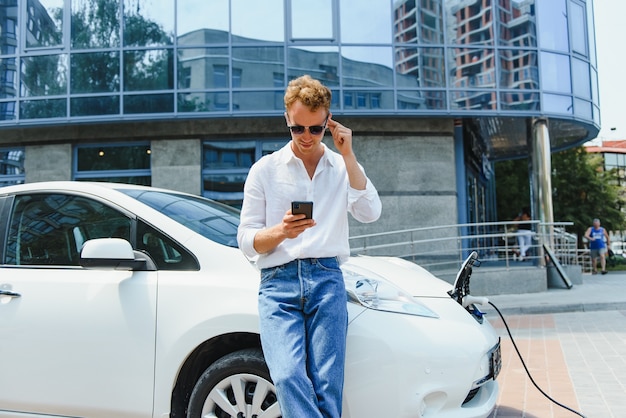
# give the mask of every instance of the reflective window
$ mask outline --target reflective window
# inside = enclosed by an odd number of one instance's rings
[[[467,45],[493,45],[494,41],[494,28],[495,26],[493,8],[491,0],[485,0],[460,3],[453,1],[444,2],[447,16],[447,23],[448,39],[455,43]]]
[[[285,38],[284,31],[284,0],[267,0],[250,2],[250,0],[231,0],[231,29],[234,43],[245,43],[263,41],[268,41],[283,42]],[[323,17],[319,12],[308,16],[308,22],[315,22],[322,27],[324,26]],[[317,8],[317,2],[306,2],[313,5]]]
[[[446,109],[446,95],[445,91],[430,90],[418,91],[406,91],[402,90],[397,92],[397,105],[399,110],[442,110]]]
[[[176,2],[177,12],[177,31],[179,35],[179,45],[181,42],[181,37],[187,37],[184,35],[193,32],[200,32],[195,35],[200,38],[203,29],[210,29],[228,32],[229,28],[229,0],[184,0]],[[206,42],[198,42],[203,45]]]
[[[228,48],[224,47],[217,48],[178,48],[178,87],[181,89],[209,89],[219,87],[228,87],[228,83],[224,82],[219,85],[214,84],[216,77],[213,73],[218,70],[221,70],[226,80],[229,72],[229,67],[230,61]]]
[[[393,87],[393,59],[391,47],[343,47],[342,54],[343,85],[346,87],[360,87],[364,86]]]
[[[569,4],[569,16],[571,47],[572,51],[587,57],[587,41],[586,30],[587,28],[585,16],[585,10],[583,5],[572,0]]]
[[[120,91],[120,55],[116,52],[98,52],[96,53],[71,54],[71,73],[70,93],[110,93]]]
[[[131,114],[170,113],[174,111],[174,94],[137,94],[135,95],[125,95],[123,99],[123,113]]]
[[[400,47],[395,49],[396,75],[396,83],[398,88],[421,87],[433,87],[444,88],[446,84],[445,69],[444,48],[426,48]]]
[[[169,49],[157,49],[155,50],[146,50],[128,51],[123,53],[124,61],[124,91],[158,90],[173,89],[173,51]]]
[[[0,102],[0,120],[13,120],[17,117],[16,108],[16,102],[14,101],[7,101],[3,102]]]
[[[565,55],[558,54],[547,52],[541,52],[541,85],[542,89],[550,92],[571,93],[571,83],[569,57]]]
[[[71,9],[72,13],[71,28],[71,44],[73,49],[118,47],[120,44],[120,21],[118,17],[120,14],[120,4],[116,1],[71,0]]]
[[[332,87],[339,86],[340,82],[339,77],[339,59],[338,48],[334,47],[309,47],[305,48],[288,48],[287,62],[289,79],[296,78],[304,74],[308,74],[319,80],[327,86]]]
[[[41,265],[78,266],[80,262],[80,253],[83,243],[90,239],[116,237],[130,239],[130,219],[120,212],[94,200],[76,196],[61,194],[34,194],[16,196],[9,229],[4,263],[12,265]]]
[[[65,117],[67,116],[67,99],[47,99],[45,100],[28,100],[20,102],[20,117],[23,119],[41,119]]]
[[[449,64],[451,80],[450,81],[451,86],[458,88],[495,87],[495,59],[496,57],[494,49],[484,49],[454,48],[454,54],[450,58]]]
[[[233,87],[255,88],[262,87],[277,87],[275,81],[275,74],[284,72],[284,48],[281,46],[267,46],[265,47],[232,47],[232,55],[233,69],[238,70],[239,78],[239,83],[235,79],[237,71],[234,71],[233,78]],[[281,81],[280,87],[284,86],[284,81]]]
[[[479,91],[465,90],[463,91],[452,91],[450,98],[450,106],[452,109],[463,110],[496,110],[496,95],[495,91]]]
[[[592,104],[588,101],[577,98],[574,98],[574,114],[585,119],[592,119]]]
[[[565,114],[573,114],[573,107],[572,100],[571,96],[567,96],[551,94],[544,93],[542,96],[542,111],[554,113]]]
[[[572,67],[573,87],[573,91],[574,95],[578,96],[585,99],[591,99],[591,84],[589,68],[589,64],[586,62],[576,58],[572,58]]]
[[[18,90],[17,89],[17,75],[16,58],[0,58],[0,99],[9,98],[13,98],[17,97]]]
[[[64,0],[26,0],[26,12],[28,36],[26,38],[26,48],[37,48],[56,47],[63,44],[63,30]]]
[[[367,7],[363,7],[363,0],[343,0],[339,2],[340,12],[341,41],[344,43],[370,43],[374,44],[387,43],[391,43],[392,30],[391,25],[392,20],[391,15],[391,9],[389,0],[368,0]],[[367,25],[362,23],[367,21]]]
[[[596,44],[595,29],[594,25],[595,19],[593,7],[593,1],[586,1],[586,12],[587,20],[586,18],[587,34],[588,34],[587,39],[589,50],[588,56],[593,66],[597,65],[596,60]]]
[[[565,52],[569,52],[569,46],[567,18],[566,0],[552,0],[548,1],[539,1],[536,5],[538,9],[538,27],[540,46],[541,48]]]
[[[94,145],[82,145],[75,147],[75,163],[74,176],[75,180],[103,181],[150,185],[150,156],[151,152],[149,144],[128,144],[120,145],[96,144]]]
[[[0,186],[4,186],[12,184],[19,184],[23,183],[25,179],[24,160],[24,149],[20,147],[21,148],[0,148]]]
[[[400,2],[394,3],[394,37],[396,42],[403,43],[423,43],[428,44],[432,43],[437,44],[444,42],[444,31],[442,2],[433,0],[409,0]]]
[[[500,96],[500,105],[502,110],[506,110],[531,111],[540,110],[540,106],[539,91],[523,91],[515,90],[517,91],[503,92]]]
[[[124,20],[124,45],[129,46],[153,46],[172,45],[174,34],[174,6],[175,0],[160,0],[156,2],[149,0],[124,0],[123,6]]]
[[[539,89],[538,60],[537,52],[533,50],[513,49],[499,49],[500,87],[511,89]]]
[[[79,117],[84,116],[112,115],[120,113],[120,96],[108,96],[87,97],[70,98],[70,115]]]
[[[264,155],[270,154],[284,146],[290,139],[282,140],[267,140],[257,141],[253,140],[235,141],[209,141],[204,143],[203,148],[202,174],[203,178],[203,196],[240,208],[243,197],[243,188],[250,166]]]
[[[26,57],[22,58],[21,93],[22,97],[35,96],[61,95],[67,93],[67,55],[63,54],[59,55],[46,55]]]
[[[291,40],[332,40],[336,39],[335,26],[334,22],[335,16],[335,12],[333,9],[333,0],[317,0],[313,2],[309,0],[289,0],[291,14],[290,19],[291,35]],[[365,8],[361,6],[350,12],[354,13]]]
[[[500,45],[511,47],[536,47],[537,43],[535,5],[535,0],[518,2],[514,1],[499,2],[498,6],[499,10],[498,35],[498,41]]]

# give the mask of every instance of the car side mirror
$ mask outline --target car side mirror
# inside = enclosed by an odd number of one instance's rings
[[[81,249],[80,266],[87,268],[106,268],[118,270],[153,270],[154,263],[146,256],[141,253],[134,250],[129,242],[123,239],[117,238],[100,238],[86,241]]]

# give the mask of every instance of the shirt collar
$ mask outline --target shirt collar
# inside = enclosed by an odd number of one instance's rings
[[[289,162],[299,160],[299,159],[293,152],[291,146],[291,142],[287,143],[283,149],[285,152],[281,153],[280,158],[281,163],[288,164]],[[319,164],[328,164],[334,166],[333,158],[329,158],[329,149],[323,142],[322,145],[324,149],[324,152],[320,160]]]

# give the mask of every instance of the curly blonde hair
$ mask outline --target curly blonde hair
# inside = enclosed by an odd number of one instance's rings
[[[315,111],[321,107],[328,111],[330,107],[332,95],[330,89],[325,86],[319,81],[308,75],[304,75],[289,82],[284,98],[284,103],[287,110],[298,100],[312,111]]]

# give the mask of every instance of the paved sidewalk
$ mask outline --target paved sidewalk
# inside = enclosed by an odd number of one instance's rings
[[[583,285],[576,285],[571,289],[553,289],[537,294],[509,295],[497,295],[489,298],[502,312],[531,375],[540,388],[558,402],[582,414],[587,418],[626,418],[626,272],[612,273],[605,275],[584,275]],[[533,385],[515,351],[502,321],[493,307],[481,307],[502,338],[503,369],[498,379],[500,386],[500,397],[492,418],[565,418],[577,415],[549,401]]]

